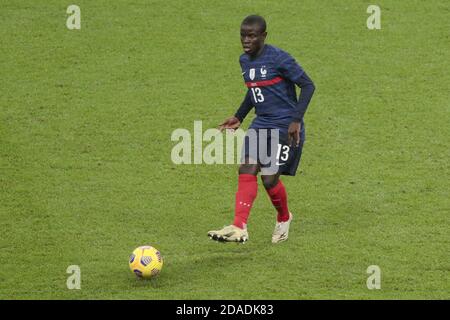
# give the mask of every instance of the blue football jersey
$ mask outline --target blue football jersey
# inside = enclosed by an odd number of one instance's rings
[[[298,115],[296,111],[297,99],[295,85],[300,83],[304,71],[291,55],[284,51],[276,47],[269,45],[265,45],[261,54],[254,59],[245,53],[240,56],[240,63],[245,84],[248,89],[247,96],[250,97],[252,104],[255,108],[256,117],[249,128],[270,129],[274,128],[286,132],[289,125],[294,119]],[[301,121],[303,124],[303,117]]]

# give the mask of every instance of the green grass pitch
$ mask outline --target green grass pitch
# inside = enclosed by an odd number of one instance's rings
[[[86,1],[0,1],[0,299],[450,299],[449,102],[450,4],[446,1],[278,1]],[[295,217],[288,242],[276,246],[269,243],[276,215],[261,185],[249,222],[250,241],[244,245],[215,243],[207,238],[206,231],[225,225],[232,219],[237,179],[237,165],[174,165],[171,160],[171,132],[177,128],[193,129],[193,120],[202,120],[204,128],[216,126],[235,111],[245,93],[238,62],[240,53],[239,24],[251,12],[264,15],[268,23],[268,42],[293,54],[315,82],[317,89],[306,115],[307,139],[298,176],[283,178]],[[128,268],[128,257],[135,247],[149,243],[160,249],[166,262],[158,280],[138,281]],[[67,8],[71,3],[81,7],[81,30],[66,29]],[[381,9],[381,30],[367,30],[368,5],[377,3]],[[68,265],[81,266],[81,290],[69,290],[66,286]],[[366,285],[368,265],[381,267],[381,290],[369,290]],[[247,127],[253,115],[244,121]]]

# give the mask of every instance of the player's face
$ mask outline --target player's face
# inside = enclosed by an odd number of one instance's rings
[[[260,27],[255,24],[253,25],[241,25],[240,35],[241,39],[241,43],[243,47],[244,52],[250,55],[256,55],[261,49],[264,45],[265,37],[266,39],[267,32],[261,32]]]

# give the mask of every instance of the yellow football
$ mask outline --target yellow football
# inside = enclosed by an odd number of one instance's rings
[[[137,277],[142,278],[151,278],[157,276],[161,271],[163,264],[163,260],[161,255],[159,251],[155,248],[151,246],[140,246],[134,250],[130,257],[129,262],[129,266],[131,270]]]

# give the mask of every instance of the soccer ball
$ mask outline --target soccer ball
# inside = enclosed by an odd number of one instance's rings
[[[163,260],[159,251],[155,248],[151,246],[140,246],[134,250],[130,257],[129,262],[129,266],[131,270],[137,277],[142,278],[149,278],[157,276],[160,272],[162,268],[163,264]]]

